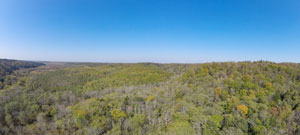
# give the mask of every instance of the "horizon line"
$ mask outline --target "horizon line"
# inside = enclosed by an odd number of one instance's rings
[[[28,60],[23,59],[5,58],[0,58],[1,59],[9,60],[26,61],[34,62],[47,63],[79,63],[96,64],[138,64],[145,63],[162,64],[197,64],[214,63],[233,63],[248,62],[252,62],[250,63],[257,62],[267,62],[279,64],[289,63],[300,64],[299,62],[294,62],[288,61],[282,62],[284,61],[278,62],[267,60],[238,60],[218,61],[214,61],[196,62],[164,62],[146,61],[128,62],[117,62],[109,61],[111,62],[97,61],[75,61],[55,60],[34,60],[26,59]]]

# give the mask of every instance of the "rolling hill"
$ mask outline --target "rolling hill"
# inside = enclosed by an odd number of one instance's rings
[[[155,135],[159,134],[174,135],[251,135],[258,134],[275,135],[300,134],[300,64],[292,63],[276,63],[263,61],[251,62],[234,62],[191,64],[165,64],[145,63],[127,64],[93,63],[47,63],[47,65],[40,63],[9,60],[0,60],[1,78],[2,88],[0,92],[0,134],[53,134],[57,135],[72,134],[82,134],[97,135],[101,134],[112,135]]]

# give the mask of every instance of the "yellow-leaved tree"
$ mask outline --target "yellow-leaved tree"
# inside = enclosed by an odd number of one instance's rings
[[[115,120],[121,119],[126,117],[126,113],[123,111],[116,108],[112,110],[111,113],[112,118]]]
[[[239,105],[237,106],[237,110],[239,110],[244,116],[247,115],[248,111],[248,107],[245,105]]]

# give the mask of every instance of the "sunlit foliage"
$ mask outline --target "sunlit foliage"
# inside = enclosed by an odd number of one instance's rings
[[[156,64],[150,63],[128,64],[67,63],[49,63],[45,66],[34,68],[27,68],[23,67],[10,69],[14,66],[1,67],[1,71],[11,71],[0,77],[5,78],[0,84],[4,86],[0,91],[0,134],[53,134],[57,135],[76,134],[97,135],[101,134],[110,135],[224,135],[243,135],[266,134],[275,135],[300,134],[300,65],[292,63],[276,63],[260,61],[256,62],[238,62],[191,64]]]

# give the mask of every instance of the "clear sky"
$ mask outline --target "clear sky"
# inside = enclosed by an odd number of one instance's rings
[[[0,0],[0,58],[5,58],[27,60],[72,61],[101,62],[169,62],[192,63],[218,61],[268,60],[278,62],[300,62],[300,0],[294,0]]]

